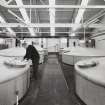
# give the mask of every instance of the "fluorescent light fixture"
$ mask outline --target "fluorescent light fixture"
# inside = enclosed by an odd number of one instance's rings
[[[50,8],[49,10],[50,20],[50,27],[51,25],[50,30],[51,36],[54,36],[55,34],[55,27],[51,27],[55,24],[55,9],[54,8]],[[49,4],[50,6],[54,6],[55,4],[55,0],[49,0]]]
[[[83,17],[85,10],[86,9],[79,9],[77,15],[75,19],[75,24],[79,24],[81,20]],[[89,0],[82,0],[81,2],[81,6],[87,6]],[[79,27],[73,27],[73,31],[74,31]]]
[[[10,28],[6,28],[11,35],[15,35],[15,32]],[[2,23],[6,23],[6,22],[2,16],[0,16],[0,22]]]
[[[18,9],[20,10],[22,17],[23,15],[24,20],[26,23],[27,24],[31,23],[30,22],[29,18],[25,9],[23,8]],[[23,4],[22,0],[15,0],[18,6],[23,6]],[[31,36],[35,36],[35,33],[33,28],[28,28],[30,33],[31,33]]]

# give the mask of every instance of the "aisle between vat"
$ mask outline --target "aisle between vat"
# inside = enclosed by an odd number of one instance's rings
[[[32,104],[33,105],[70,105],[69,98],[69,94],[67,86],[65,81],[64,76],[61,69],[60,65],[57,59],[56,55],[49,55],[47,63],[46,63],[43,75],[42,81],[40,87],[39,92],[36,99]]]

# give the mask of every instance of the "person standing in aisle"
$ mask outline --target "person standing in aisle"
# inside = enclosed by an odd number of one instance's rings
[[[24,59],[30,60],[28,59],[32,60],[32,64],[33,72],[32,74],[35,79],[37,79],[38,71],[39,60],[40,58],[39,54],[35,47],[32,45],[28,45],[28,47],[26,49],[26,53],[24,57]]]
[[[95,39],[91,39],[92,48],[95,48]]]
[[[74,40],[73,44],[74,48],[76,46],[76,42]]]
[[[20,41],[17,37],[16,39],[15,44],[16,47],[20,47]]]

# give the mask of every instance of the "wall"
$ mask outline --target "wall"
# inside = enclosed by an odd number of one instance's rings
[[[45,38],[39,38],[39,45],[44,48],[47,48],[47,39]]]
[[[94,33],[97,33],[91,36],[93,37],[91,38],[95,39],[96,47],[96,48],[100,49],[105,50],[105,34],[104,32],[104,34],[97,35],[97,34],[100,30],[101,32],[104,31],[105,32],[105,28],[105,27],[103,28],[99,28],[94,30]],[[105,24],[105,16],[104,16],[100,23]]]
[[[36,44],[34,45],[37,45],[41,47],[43,44],[43,48],[47,48],[47,39],[45,38],[25,38],[24,40],[27,42],[31,43],[32,41]]]
[[[60,38],[60,48],[64,48],[67,47],[67,38]]]
[[[5,38],[5,44],[7,44],[9,48],[14,47],[15,47],[15,38]]]
[[[47,44],[48,52],[58,52],[60,47],[59,44],[60,46],[60,39],[56,38],[47,38]]]
[[[69,42],[69,46],[72,47],[73,45],[74,40],[76,42],[76,46],[78,46],[79,42],[79,39],[70,39]]]
[[[35,42],[36,45],[39,45],[39,38],[24,38],[24,39],[27,43],[31,43],[32,41]]]
[[[96,48],[100,49],[105,50],[105,35],[101,35],[101,36],[94,37],[96,44]]]

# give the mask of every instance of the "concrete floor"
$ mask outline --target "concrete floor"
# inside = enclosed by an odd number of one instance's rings
[[[73,71],[74,71],[74,67],[69,65],[61,64],[63,63],[59,62],[56,55],[53,54],[48,56],[48,60],[43,64],[42,63],[39,67],[39,76],[38,80],[32,80],[30,86],[29,90],[24,98],[21,100],[19,105],[85,105],[76,97],[75,92],[75,85]]]

